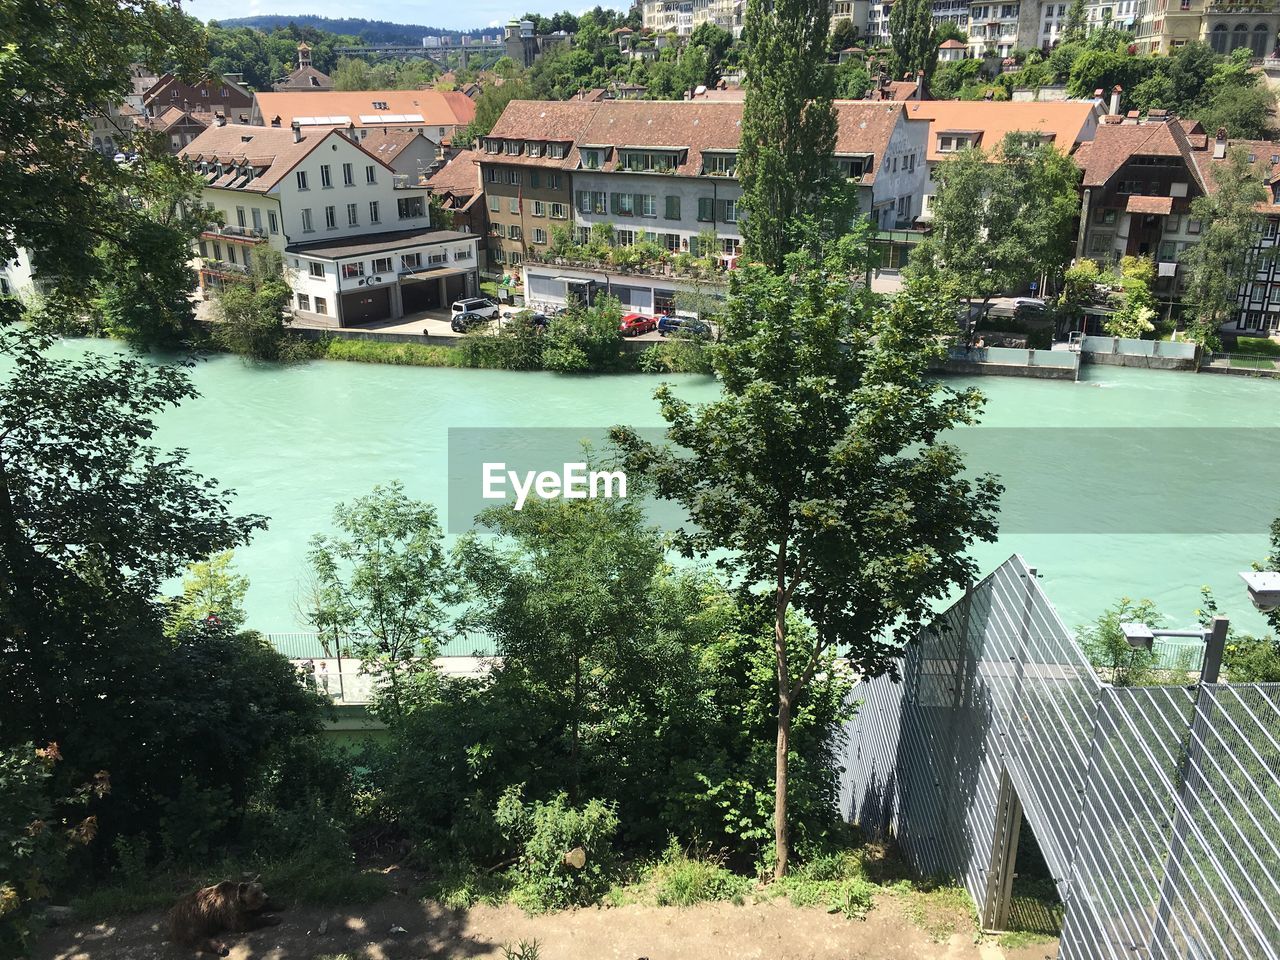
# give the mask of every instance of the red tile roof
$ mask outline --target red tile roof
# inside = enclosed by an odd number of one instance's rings
[[[390,170],[387,164],[332,129],[304,131],[299,141],[295,143],[292,129],[234,124],[210,126],[180,151],[179,156],[194,162],[220,162],[230,169],[220,179],[211,174],[206,177],[206,184],[215,187],[266,193],[283,180],[294,167],[331,137],[338,137]],[[246,163],[254,168],[254,178],[247,179],[239,174],[235,168]]]
[[[1183,126],[1177,122],[1107,124],[1099,127],[1093,140],[1077,151],[1075,159],[1083,171],[1082,186],[1088,188],[1103,187],[1134,156],[1181,157],[1193,175],[1198,176],[1198,170],[1192,155],[1194,149]]]
[[[448,192],[459,196],[480,192],[479,150],[462,150],[430,178],[427,186],[434,192]]]
[[[1039,102],[942,101],[910,102],[906,104],[908,118],[930,120],[928,159],[934,161],[945,159],[946,155],[938,152],[937,134],[941,131],[974,131],[981,134],[977,145],[985,149],[998,145],[1007,133],[1017,131],[1031,131],[1053,135],[1053,145],[1063,153],[1070,153],[1078,142],[1086,136],[1095,107],[1091,101]]]
[[[475,103],[461,93],[429,90],[350,91],[300,91],[261,92],[256,95],[260,115],[267,124],[279,115],[285,128],[289,127],[294,118],[347,117],[340,125],[345,126],[348,121],[358,127],[387,125],[388,121],[381,119],[361,120],[362,116],[383,118],[388,115],[421,116],[422,121],[399,121],[400,125],[415,124],[422,126],[458,126],[470,123],[475,116]]]

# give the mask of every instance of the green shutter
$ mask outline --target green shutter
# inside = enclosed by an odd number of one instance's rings
[[[530,172],[530,182],[529,184],[531,188],[537,188],[539,185],[539,174],[536,172]]]
[[[698,199],[698,220],[706,222],[714,222],[714,202],[713,198],[703,197]]]
[[[610,193],[609,200],[609,209],[611,214],[616,215],[620,214],[620,194],[616,193]]]

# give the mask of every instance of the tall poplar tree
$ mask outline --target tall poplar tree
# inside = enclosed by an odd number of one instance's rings
[[[931,79],[938,62],[938,40],[932,19],[932,0],[896,0],[892,6],[889,19],[890,37],[899,72],[909,74],[914,78],[918,72],[924,72],[926,85]]]
[[[746,91],[738,169],[747,217],[742,229],[747,258],[778,271],[794,241],[797,219],[810,216],[843,227],[838,179],[833,161],[837,124],[833,106],[834,74],[827,60],[829,17],[827,0],[750,0],[744,30],[746,43],[745,80]]]

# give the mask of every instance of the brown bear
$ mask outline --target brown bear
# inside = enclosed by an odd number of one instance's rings
[[[238,882],[225,880],[217,884],[196,891],[180,899],[171,910],[169,916],[170,938],[177,943],[221,956],[229,954],[226,945],[212,938],[222,932],[242,933],[256,928],[278,924],[280,919],[263,912],[273,907],[262,884],[256,881]]]

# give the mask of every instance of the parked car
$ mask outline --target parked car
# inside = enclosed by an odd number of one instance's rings
[[[1021,310],[1026,311],[1042,311],[1046,310],[1046,302],[1042,299],[1034,297],[1015,297],[1011,303],[1015,311]]]
[[[461,312],[453,315],[451,319],[451,329],[457,333],[464,333],[475,327],[485,325],[491,322],[493,317],[474,312]]]
[[[708,337],[711,332],[710,327],[704,322],[694,317],[672,314],[665,314],[658,319],[657,331],[664,337],[677,332],[696,337]]]
[[[495,302],[487,298],[468,298],[453,302],[451,309],[451,315],[456,318],[459,314],[468,313],[478,314],[488,319],[496,319],[499,315],[499,307]]]
[[[627,337],[636,336],[656,330],[659,322],[656,318],[638,313],[629,313],[621,318],[619,325],[619,331],[622,336]]]

